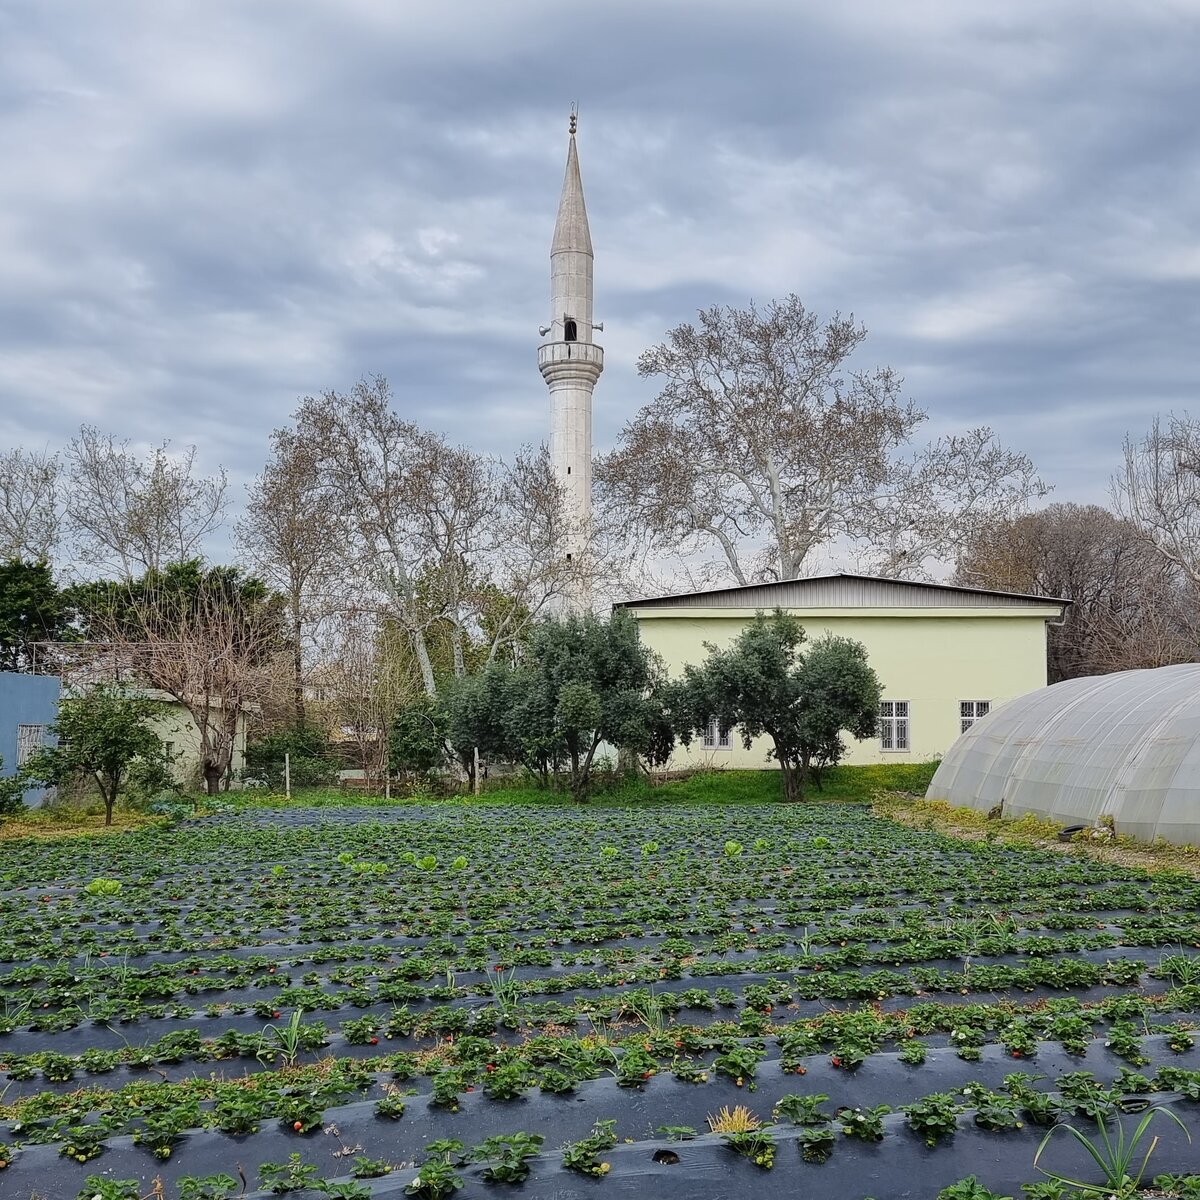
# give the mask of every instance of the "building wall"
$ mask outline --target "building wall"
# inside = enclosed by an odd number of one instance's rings
[[[3,761],[0,771],[0,775],[13,776],[18,768],[18,728],[22,725],[47,727],[56,720],[61,680],[57,676],[35,675],[22,673],[0,672],[0,757]],[[32,805],[39,804],[44,795],[41,790],[31,789],[25,793],[25,803]],[[54,738],[47,734],[42,738],[43,744],[53,744]]]
[[[173,769],[176,780],[184,787],[194,788],[202,783],[200,772],[200,741],[199,732],[189,712],[175,701],[166,702],[163,712],[151,724],[162,740],[168,744],[177,757]],[[233,770],[236,778],[241,778],[245,764],[246,724],[244,716],[239,722],[233,756]]]
[[[1005,607],[844,610],[791,609],[811,640],[829,633],[861,641],[884,687],[884,699],[909,701],[909,750],[883,751],[877,738],[863,743],[846,738],[848,762],[926,761],[943,755],[960,734],[960,700],[986,700],[995,705],[1046,685],[1046,609]],[[681,675],[685,663],[700,664],[707,655],[704,642],[725,648],[755,614],[746,609],[633,609],[644,642],[661,656],[672,678]],[[754,769],[774,764],[765,757],[770,739],[761,739],[745,751],[735,730],[729,750],[707,750],[694,742],[690,750],[678,746],[672,766],[704,764]]]

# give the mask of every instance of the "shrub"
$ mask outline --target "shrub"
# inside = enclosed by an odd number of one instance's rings
[[[0,821],[6,816],[14,815],[23,808],[23,796],[26,785],[19,775],[0,777]],[[0,756],[0,768],[3,768],[3,758]]]
[[[285,755],[290,756],[290,777],[292,787],[317,786],[335,781],[339,766],[338,760],[330,755],[328,744],[323,734],[311,727],[299,727],[270,734],[248,745],[245,756],[245,775],[249,778],[261,779],[274,789],[281,790],[284,785]]]

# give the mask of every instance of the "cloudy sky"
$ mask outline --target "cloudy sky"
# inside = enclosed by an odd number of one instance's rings
[[[819,0],[552,0],[0,0],[0,444],[58,448],[84,420],[135,442],[195,442],[206,467],[224,464],[240,484],[262,464],[267,437],[305,394],[385,373],[406,416],[500,454],[547,435],[547,394],[536,369],[537,326],[548,318],[548,249],[562,176],[569,102],[580,102],[580,152],[596,254],[596,313],[606,324],[607,368],[596,393],[596,447],[603,450],[653,390],[635,374],[637,353],[701,307],[797,293],[820,313],[853,312],[870,330],[861,364],[888,363],[904,375],[908,395],[930,411],[932,433],[983,422],[1032,455],[1060,499],[1103,499],[1124,432],[1144,430],[1155,412],[1200,406],[1200,0]]]

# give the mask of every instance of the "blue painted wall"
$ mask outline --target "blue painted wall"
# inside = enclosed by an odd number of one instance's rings
[[[23,724],[49,725],[56,721],[61,679],[55,676],[0,672],[0,756],[3,760],[0,775],[7,776],[15,774],[17,769],[17,726]],[[43,799],[45,793],[36,789],[25,793],[25,803],[36,805]]]

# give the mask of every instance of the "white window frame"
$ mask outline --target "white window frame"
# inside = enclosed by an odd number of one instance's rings
[[[991,700],[965,700],[959,702],[960,735],[966,733],[979,719],[988,714],[991,704]]]
[[[16,766],[21,768],[45,743],[45,737],[47,728],[46,724],[29,724],[23,723],[17,725],[17,747]]]
[[[880,704],[878,730],[881,751],[888,753],[909,753],[911,749],[911,706],[909,700],[882,700]]]
[[[732,729],[721,732],[718,721],[716,717],[710,717],[704,731],[703,738],[703,746],[705,750],[720,751],[727,751],[732,749]]]

